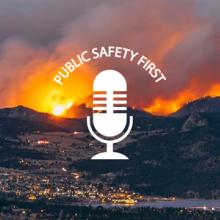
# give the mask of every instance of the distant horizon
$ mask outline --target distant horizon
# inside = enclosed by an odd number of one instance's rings
[[[145,112],[151,114],[153,116],[166,117],[171,115],[177,112],[183,108],[185,106],[192,103],[203,99],[210,98],[214,99],[215,98],[220,98],[220,96],[206,96],[196,99],[192,100],[183,104],[178,110],[167,115],[161,115],[153,114],[152,112],[146,111],[143,109],[133,107],[129,106],[127,107],[134,110],[137,110]],[[39,111],[33,108],[23,105],[19,105],[15,106],[12,106],[0,107],[0,110],[7,109],[12,109],[16,108],[21,107],[34,111],[39,113],[48,114],[54,117],[61,118],[74,118],[78,119],[83,118],[85,117],[70,117],[64,113],[63,115],[54,115],[53,113],[47,112]],[[84,103],[75,106],[76,108],[82,106],[86,107],[86,109],[92,109],[92,107],[87,107],[86,104],[82,104]]]

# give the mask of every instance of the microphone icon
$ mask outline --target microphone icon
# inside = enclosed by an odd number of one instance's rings
[[[89,131],[94,138],[102,143],[106,143],[107,147],[107,151],[96,155],[91,158],[94,159],[128,159],[125,155],[113,151],[113,144],[117,143],[121,141],[127,137],[131,130],[133,125],[133,116],[127,117],[127,106],[126,108],[127,100],[127,84],[125,78],[118,72],[114,70],[104,70],[97,75],[93,83],[93,117],[87,116],[87,126]],[[127,123],[128,117],[129,119],[129,123]]]

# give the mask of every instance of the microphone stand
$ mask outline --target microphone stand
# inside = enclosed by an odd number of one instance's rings
[[[100,153],[92,157],[91,159],[99,160],[106,159],[120,159],[125,160],[129,158],[120,153],[116,152],[113,151],[113,144],[121,141],[126,138],[129,134],[132,128],[133,124],[133,116],[130,116],[129,119],[129,124],[127,129],[125,133],[120,137],[114,140],[106,140],[98,136],[93,130],[91,124],[91,117],[89,116],[87,116],[87,126],[90,132],[95,139],[103,143],[106,143],[107,147],[107,151],[102,153]]]

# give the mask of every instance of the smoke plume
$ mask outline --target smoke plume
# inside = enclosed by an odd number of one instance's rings
[[[216,0],[207,1],[203,0],[147,0],[115,0],[111,1],[93,0],[82,1],[78,0],[51,1],[47,0],[1,0],[0,5],[0,67],[0,107],[24,105],[40,111],[51,112],[55,105],[71,102],[78,105],[87,102],[92,92],[92,83],[95,76],[99,71],[109,68],[119,70],[127,79],[129,91],[129,105],[159,114],[168,114],[176,110],[186,102],[207,95],[220,95],[220,34],[219,21],[220,2]],[[104,58],[80,67],[75,73],[71,75],[67,83],[61,87],[53,82],[53,77],[56,72],[69,58],[86,49],[109,45],[120,46],[130,48],[147,56],[160,68],[167,77],[167,81],[156,84],[146,73],[135,65],[128,62],[112,58]]]

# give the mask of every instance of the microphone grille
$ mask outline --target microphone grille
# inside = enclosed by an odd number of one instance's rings
[[[109,113],[107,112],[116,113],[123,113],[127,111],[127,96],[126,91],[114,91],[111,93],[104,91],[94,91],[93,96],[93,113]]]
[[[113,112],[116,113],[123,113],[127,111],[127,95],[126,91],[113,91]]]
[[[107,111],[107,92],[105,91],[94,91],[93,94],[93,113],[106,113]]]

